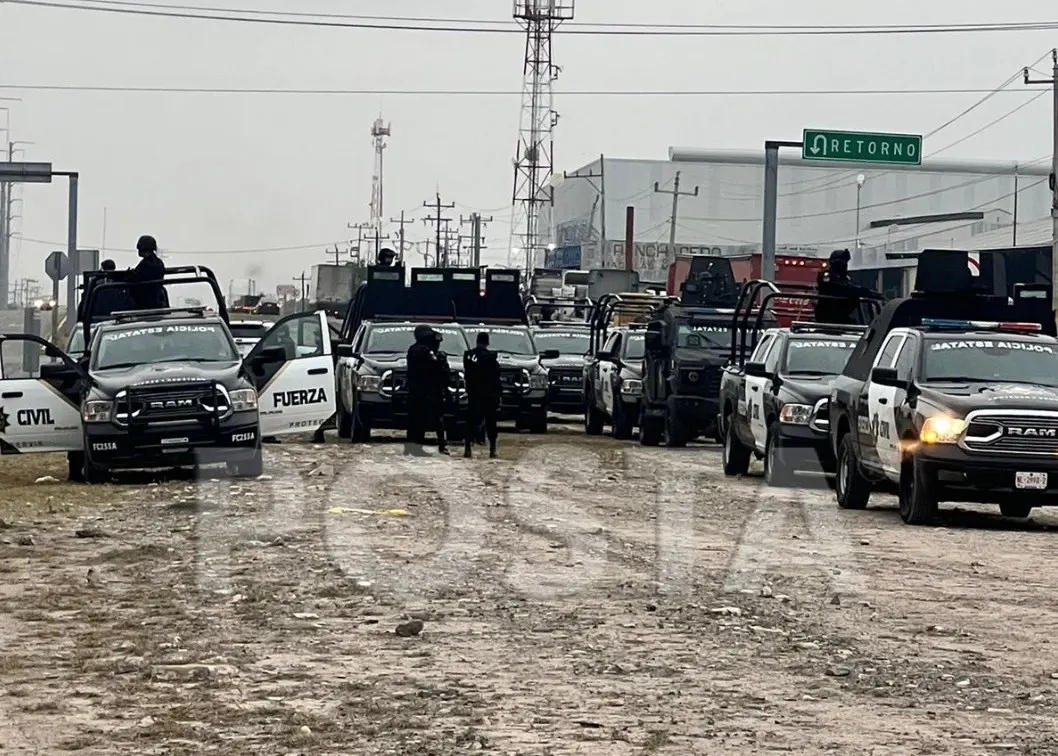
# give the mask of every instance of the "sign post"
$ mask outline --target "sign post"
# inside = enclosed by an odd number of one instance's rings
[[[899,165],[916,166],[921,164],[922,146],[922,136],[902,134],[840,131],[813,129],[804,129],[802,144],[802,159],[809,161]]]
[[[69,275],[69,259],[63,251],[58,250],[52,252],[45,261],[45,272],[52,281],[51,338],[54,344],[58,342],[59,319],[59,283]],[[67,318],[71,317],[68,310]]]

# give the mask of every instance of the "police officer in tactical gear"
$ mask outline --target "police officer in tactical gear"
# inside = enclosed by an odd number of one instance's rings
[[[826,299],[817,300],[815,304],[815,317],[817,322],[850,325],[856,322],[861,298],[882,299],[880,293],[854,283],[847,272],[852,255],[848,249],[833,251],[829,258],[828,267],[817,275],[817,292]]]
[[[465,435],[464,457],[468,458],[472,456],[472,441],[478,434],[480,426],[484,424],[489,444],[489,454],[491,459],[497,457],[497,417],[502,392],[499,366],[496,353],[489,349],[489,333],[482,332],[477,335],[475,348],[465,352],[463,360],[468,402]]]
[[[97,291],[93,298],[93,317],[97,319],[109,316],[113,313],[135,309],[135,305],[127,288],[123,286],[119,287],[108,286]],[[105,259],[100,265],[100,270],[105,274],[112,274],[116,272],[116,263],[111,259]],[[87,299],[83,297],[78,304],[77,319],[79,323],[84,321],[85,316],[84,306]],[[116,277],[111,275],[105,275],[96,279],[96,285],[107,283],[116,283]]]
[[[407,359],[408,441],[423,445],[427,431],[436,431],[439,451],[444,454],[448,453],[444,422],[444,412],[447,399],[449,372],[446,355],[440,350],[441,338],[429,325],[419,325],[414,330],[415,343],[409,348]]]
[[[395,250],[388,248],[383,248],[378,253],[376,259],[376,264],[380,266],[390,267],[394,266],[397,256]]]
[[[165,265],[158,255],[157,241],[151,236],[145,235],[140,237],[137,243],[137,252],[141,259],[133,271],[129,280],[132,297],[136,310],[164,309],[169,307],[168,297],[162,281],[165,275]]]

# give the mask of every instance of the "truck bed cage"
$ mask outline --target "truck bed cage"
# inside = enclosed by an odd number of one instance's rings
[[[596,302],[590,317],[591,338],[589,353],[593,355],[600,349],[612,324],[614,316],[622,314],[643,317],[650,317],[665,305],[679,303],[679,298],[641,293],[603,294]]]
[[[205,284],[211,288],[217,303],[217,314],[226,324],[230,321],[224,297],[213,270],[202,266],[166,267],[163,278],[134,284],[129,282],[133,275],[133,271],[91,271],[82,273],[83,297],[80,310],[86,353],[91,342],[92,324],[113,319],[114,312],[97,312],[100,292],[123,290],[127,292],[131,287],[149,285],[163,285],[168,295],[169,287],[174,285]],[[159,314],[177,310],[190,311],[200,308],[156,308],[142,311],[128,310],[118,311],[123,317],[122,322],[131,322],[139,318],[147,319],[165,317]]]
[[[794,322],[790,327],[790,333],[817,333],[835,335],[862,334],[868,330],[868,326],[864,325],[851,325],[831,324],[811,322]]]
[[[110,314],[110,319],[119,323],[142,320],[159,320],[174,317],[186,318],[191,317],[205,317],[206,309],[203,305],[196,307],[171,308],[136,311],[118,311]]]
[[[360,285],[348,306],[339,334],[342,341],[349,343],[363,322],[398,317],[402,321],[529,325],[519,293],[520,272],[511,270],[464,268],[413,268],[408,271],[402,266],[368,266],[366,281]]]
[[[587,318],[580,323],[586,324],[595,303],[589,298],[565,297],[548,297],[533,295],[529,295],[522,301],[528,320],[532,321],[532,314],[537,311],[542,311],[547,308],[564,309],[574,309],[579,314],[586,314]],[[562,323],[566,321],[540,320],[533,325],[548,323]]]

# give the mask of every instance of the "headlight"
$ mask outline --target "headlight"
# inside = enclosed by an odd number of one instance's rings
[[[813,408],[811,405],[799,404],[785,404],[780,411],[779,416],[780,422],[788,424],[802,425],[806,425],[810,422],[813,412]]]
[[[540,371],[529,374],[529,389],[546,389],[549,385],[549,373],[545,370]]]
[[[642,392],[642,381],[638,379],[626,379],[621,382],[620,387],[620,393],[624,395],[640,395]]]
[[[922,442],[928,444],[952,444],[957,442],[967,425],[965,420],[942,415],[938,415],[925,419],[919,435]]]
[[[380,376],[374,375],[358,375],[356,378],[356,387],[359,391],[368,392],[378,392],[380,387]]]
[[[241,411],[257,409],[258,405],[258,396],[256,390],[252,388],[246,388],[235,390],[230,392],[229,396],[231,407],[233,411]]]
[[[86,402],[82,406],[82,420],[85,422],[110,422],[113,407],[113,402],[109,400],[91,400]]]

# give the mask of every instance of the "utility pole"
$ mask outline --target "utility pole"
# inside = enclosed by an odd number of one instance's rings
[[[4,182],[0,184],[0,292],[4,298],[0,303],[0,309],[7,307],[8,299],[11,227],[12,223],[13,183]],[[7,142],[5,156],[8,162],[13,161],[15,142]]]
[[[494,221],[492,216],[485,218],[476,212],[465,219],[461,216],[460,223],[465,224],[469,223],[471,227],[471,237],[472,245],[471,249],[472,257],[472,267],[479,268],[480,262],[481,250],[485,248],[483,244],[483,224]]]
[[[424,201],[423,205],[428,209],[432,209],[436,212],[436,216],[429,216],[424,219],[424,223],[435,223],[435,267],[447,267],[447,259],[445,259],[445,265],[440,265],[441,250],[442,226],[448,223],[453,219],[442,217],[441,213],[442,209],[451,209],[455,208],[455,203],[442,204],[441,198],[438,191],[434,202]]]
[[[405,211],[401,211],[400,219],[390,219],[391,223],[399,224],[398,241],[399,246],[398,257],[399,262],[403,262],[406,242],[404,226],[413,222],[410,220],[405,220]]]
[[[376,257],[380,251],[382,241],[389,240],[391,236],[381,234],[381,225],[375,225],[375,248],[374,250]]]
[[[300,311],[304,312],[306,304],[306,285],[307,275],[305,271],[303,271],[300,276],[292,278],[296,282],[300,281],[300,290],[301,294],[300,303]]]
[[[338,244],[336,243],[333,250],[329,250],[328,253],[333,253],[334,257],[334,262],[335,266],[340,266],[340,252]]]
[[[1028,68],[1024,68],[1024,81],[1026,85],[1039,84],[1046,84],[1052,87],[1054,101],[1053,112],[1053,141],[1052,168],[1049,179],[1050,187],[1052,194],[1052,252],[1051,271],[1052,293],[1052,311],[1058,316],[1058,47],[1052,50],[1052,79],[1031,79]]]
[[[669,255],[675,255],[675,244],[679,198],[682,196],[690,196],[697,197],[699,194],[699,186],[695,186],[693,192],[680,192],[680,186],[681,172],[676,170],[673,190],[662,190],[659,183],[655,181],[654,190],[657,193],[673,194],[670,228]]]
[[[561,173],[563,181],[571,179],[587,179],[592,187],[598,194],[600,202],[600,231],[599,258],[605,268],[605,262],[608,258],[608,253],[606,247],[606,200],[605,177],[605,156],[600,153],[598,172],[590,171],[584,172],[578,171]],[[600,180],[597,187],[594,181],[595,177]]]

